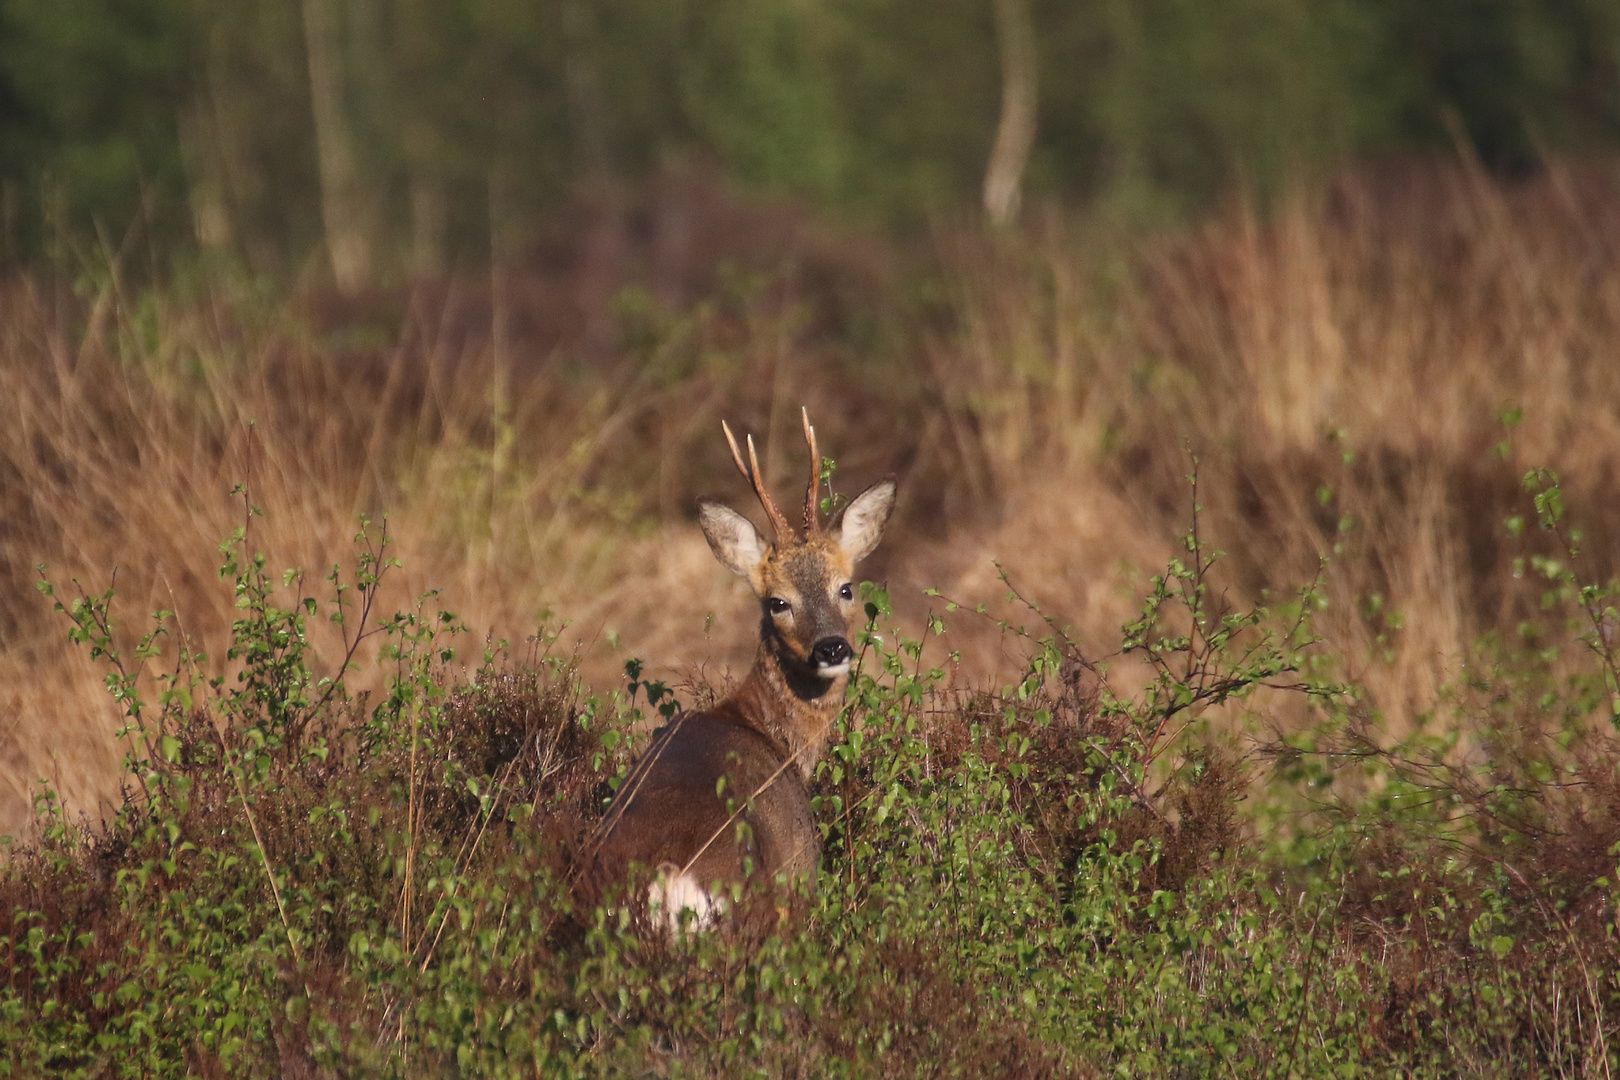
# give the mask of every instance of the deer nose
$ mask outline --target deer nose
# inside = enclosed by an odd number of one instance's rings
[[[818,667],[835,667],[848,662],[853,654],[850,644],[842,637],[827,637],[817,642],[811,652],[811,659]]]

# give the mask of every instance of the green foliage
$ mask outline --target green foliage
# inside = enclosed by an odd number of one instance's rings
[[[1373,68],[1387,87],[1397,137],[1437,140],[1448,134],[1467,138],[1487,164],[1511,172],[1531,166],[1546,143],[1573,144],[1612,140],[1617,117],[1607,109],[1590,109],[1577,104],[1591,94],[1613,94],[1617,76],[1610,50],[1620,27],[1620,10],[1606,0],[1538,4],[1504,0],[1439,0],[1419,5],[1388,3],[1373,5],[1381,21],[1383,49]]]
[[[0,12],[0,171],[37,192],[53,228],[67,227],[67,216],[102,215],[108,228],[123,229],[134,217],[145,187],[161,187],[169,193],[184,189],[175,122],[193,64],[191,14],[180,0],[140,3],[118,0],[102,3],[61,5],[39,0],[6,0]]]
[[[933,209],[976,201],[999,115],[1000,60],[989,0],[769,0],[709,2],[566,0],[539,5],[507,0],[321,0],[334,5],[347,147],[385,247],[408,250],[433,190],[455,249],[486,253],[492,214],[514,216],[552,207],[583,183],[600,196],[684,159],[699,158],[749,187],[788,191],[881,221],[917,224]],[[1606,0],[1443,0],[1417,5],[1389,0],[1227,0],[1033,2],[1039,48],[1039,132],[1030,186],[1066,199],[1103,196],[1133,215],[1174,213],[1198,206],[1236,179],[1267,192],[1295,167],[1351,154],[1471,142],[1490,165],[1515,171],[1533,164],[1539,149],[1611,145],[1620,127],[1615,69],[1618,16]],[[292,269],[319,239],[320,197],[306,39],[299,5],[82,0],[72,3],[0,2],[0,175],[10,186],[7,249],[26,256],[86,236],[113,247],[132,224],[172,244],[194,232],[267,268]]]
[[[1517,641],[1488,639],[1477,644],[1459,684],[1447,688],[1435,716],[1405,736],[1392,737],[1366,702],[1350,692],[1332,696],[1321,724],[1267,746],[1282,782],[1272,793],[1296,826],[1273,837],[1276,857],[1317,888],[1338,893],[1337,904],[1382,928],[1397,927],[1414,942],[1466,960],[1461,964],[1416,963],[1399,975],[1385,1018],[1410,1039],[1449,1016],[1458,1050],[1475,1062],[1517,1053],[1518,1040],[1529,1037],[1538,1049],[1523,1067],[1549,1072],[1611,1067],[1610,1018],[1615,1005],[1617,944],[1614,921],[1620,829],[1614,798],[1620,741],[1615,738],[1614,585],[1581,582],[1581,533],[1567,522],[1559,478],[1539,468],[1524,477],[1539,530],[1526,531],[1524,516],[1509,517],[1506,530],[1531,549],[1514,567],[1543,581],[1539,618],[1520,624]],[[1537,1010],[1565,994],[1581,1001],[1586,1023]]]
[[[1489,789],[1467,786],[1441,738],[1394,748],[1328,742],[1356,734],[1354,691],[1315,678],[1314,585],[1278,610],[1227,610],[1208,582],[1216,559],[1194,525],[1180,557],[1153,583],[1123,642],[1150,672],[1142,691],[1126,695],[1032,604],[1037,629],[1004,623],[1029,649],[1027,666],[1001,690],[969,692],[950,684],[949,618],[979,617],[947,601],[918,640],[899,631],[883,589],[862,585],[867,618],[847,709],[811,787],[825,851],[814,895],[745,897],[717,931],[671,938],[650,930],[636,906],[586,902],[575,888],[575,853],[633,751],[638,699],[670,716],[674,695],[631,660],[628,696],[590,696],[544,634],[520,664],[493,648],[474,672],[454,674],[459,621],[430,605],[377,620],[372,601],[389,566],[385,529],[362,525],[352,573],[333,568],[324,598],[303,596],[297,571],[273,578],[239,531],[221,549],[240,614],[223,674],[189,649],[173,615],[163,612],[133,654],[147,670],[168,656],[155,693],[115,645],[110,590],[59,604],[73,637],[110,666],[109,685],[138,737],[127,804],[105,832],[73,827],[43,794],[41,842],[15,854],[0,879],[0,1069],[15,1075],[274,1075],[320,1069],[347,1075],[1004,1075],[1520,1075],[1612,1063],[1614,848],[1581,866],[1561,803],[1569,740],[1496,751],[1491,768],[1521,770]],[[1264,859],[1237,811],[1252,776],[1231,746],[1199,721],[1212,707],[1250,707],[1275,694],[1300,695],[1327,716],[1316,746],[1279,748],[1281,782],[1332,786],[1345,760],[1375,771],[1383,784],[1349,794]],[[1510,714],[1525,704],[1509,677],[1541,689],[1536,708],[1573,718],[1615,692],[1608,671],[1556,686],[1546,659],[1502,661],[1482,702]],[[1600,658],[1610,595],[1576,588],[1561,564],[1541,564],[1559,602],[1587,613]],[[392,680],[375,704],[348,693],[343,676],[373,634]],[[310,618],[338,622],[346,654],[326,672],[308,644]],[[1553,477],[1530,478],[1544,529],[1564,529]],[[1521,859],[1552,834],[1569,837],[1562,863]],[[1562,993],[1582,1005],[1550,1015],[1543,1004]]]

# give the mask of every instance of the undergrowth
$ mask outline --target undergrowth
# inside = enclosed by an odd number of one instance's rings
[[[1565,522],[1556,476],[1535,472],[1524,571],[1545,580],[1544,620],[1486,644],[1444,704],[1472,719],[1392,743],[1311,627],[1326,599],[1314,583],[1268,608],[1234,608],[1209,585],[1216,553],[1194,527],[1123,633],[1122,651],[1148,664],[1146,688],[1128,696],[1032,603],[1032,627],[1003,625],[1027,644],[1027,667],[1001,690],[964,690],[949,679],[950,620],[979,617],[942,598],[920,641],[898,631],[884,591],[865,585],[867,623],[850,701],[812,787],[825,850],[815,893],[792,918],[670,939],[648,932],[634,910],[581,900],[574,880],[580,844],[647,735],[641,705],[670,716],[676,699],[632,662],[628,691],[593,692],[551,635],[478,649],[433,596],[386,618],[373,609],[379,583],[392,567],[385,528],[362,522],[354,563],[310,589],[300,571],[274,577],[242,528],[222,546],[221,576],[239,610],[227,656],[200,654],[173,612],[161,612],[129,656],[115,645],[112,590],[67,596],[42,579],[78,642],[103,661],[130,728],[124,807],[106,828],[70,821],[49,789],[38,800],[42,839],[0,870],[0,1071],[21,1076],[1358,1076],[1607,1075],[1613,1064],[1620,794],[1614,591],[1580,581],[1580,535]],[[1280,698],[1304,701],[1316,725],[1246,747],[1209,710],[1249,717],[1254,732]],[[361,642],[381,635],[389,689],[376,700],[346,688]],[[346,652],[332,664],[313,654],[308,629],[317,618],[337,623]]]

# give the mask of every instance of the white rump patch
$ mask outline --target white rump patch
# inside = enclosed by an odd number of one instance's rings
[[[663,926],[671,933],[678,933],[683,930],[700,931],[711,927],[726,908],[725,898],[710,895],[692,875],[680,872],[673,864],[666,863],[661,866],[658,877],[648,888],[648,902],[649,912],[655,924]]]

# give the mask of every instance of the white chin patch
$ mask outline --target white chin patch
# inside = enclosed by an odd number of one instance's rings
[[[850,670],[850,662],[846,661],[836,665],[818,665],[816,672],[819,677],[830,680],[848,674]]]
[[[689,874],[663,872],[648,888],[648,905],[654,923],[673,933],[705,930],[712,926],[726,907],[724,899],[712,896]]]

